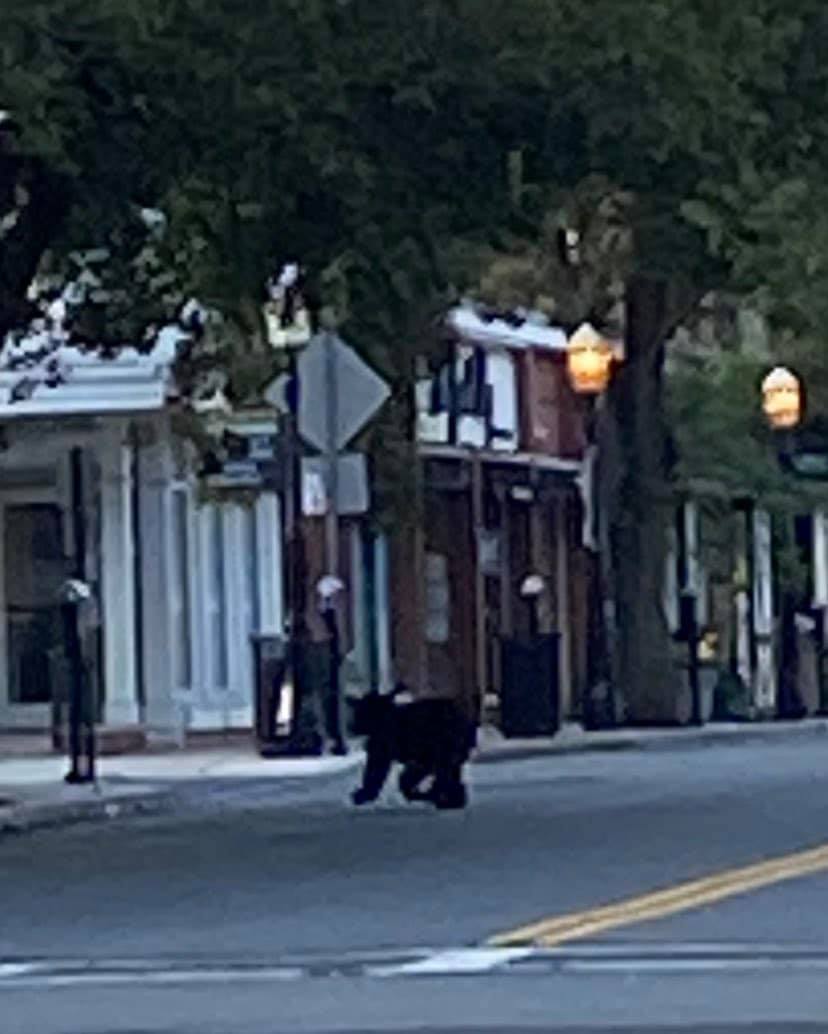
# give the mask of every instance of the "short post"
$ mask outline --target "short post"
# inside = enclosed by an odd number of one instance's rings
[[[535,645],[541,632],[540,612],[541,598],[546,589],[546,582],[543,576],[537,573],[531,573],[523,579],[519,592],[528,605],[528,615],[529,619],[528,628],[530,645]]]

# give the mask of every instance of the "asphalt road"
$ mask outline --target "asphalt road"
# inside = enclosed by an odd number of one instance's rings
[[[828,739],[802,737],[790,742],[552,758],[476,767],[472,806],[466,813],[438,813],[402,805],[393,796],[374,810],[355,812],[344,803],[348,783],[319,784],[272,797],[266,788],[212,795],[198,807],[179,814],[34,833],[0,840],[0,989],[0,1034],[261,1034],[286,1031],[351,1032],[581,1031],[807,1032],[828,1030],[828,872],[821,872],[649,922],[630,924],[549,952],[521,951],[504,958],[468,949],[524,923],[605,904],[828,842]]]

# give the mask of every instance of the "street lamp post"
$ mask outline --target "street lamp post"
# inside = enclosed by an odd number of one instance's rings
[[[803,395],[801,381],[793,372],[783,366],[777,366],[766,375],[761,384],[761,400],[763,412],[776,440],[780,460],[790,464],[795,453],[793,435],[803,418]],[[797,662],[796,621],[797,600],[795,594],[787,587],[783,587],[781,602],[780,685],[779,714],[786,716],[795,699],[795,673]]]
[[[786,367],[776,366],[762,381],[761,390],[763,411],[770,427],[775,431],[787,432],[798,426],[802,418],[802,391],[800,379]]]
[[[61,593],[61,608],[69,683],[69,731],[70,769],[64,780],[69,784],[95,782],[95,734],[96,708],[85,668],[80,628],[80,609],[92,594],[86,580],[86,533],[82,453],[78,447],[71,451],[71,507],[74,543],[71,577],[64,583]],[[86,771],[81,770],[81,756],[86,753]]]
[[[567,342],[567,371],[571,385],[576,393],[587,398],[593,402],[606,391],[610,381],[616,349],[610,341],[601,335],[589,324],[584,323],[576,330]]]
[[[598,446],[598,421],[601,401],[610,383],[613,365],[618,355],[618,348],[587,323],[581,325],[570,338],[567,345],[567,374],[573,390],[585,400],[588,408],[586,429],[587,445],[586,463],[594,474],[585,489],[586,503],[592,515],[597,534],[596,539],[587,543],[591,548],[591,567],[589,585],[588,666],[588,701],[599,685],[603,684],[606,689],[609,725],[615,725],[617,721],[615,695],[610,657],[611,647],[610,629],[613,619],[608,593],[609,579],[609,538],[605,515],[597,485],[600,478],[600,454]]]
[[[273,349],[285,351],[288,360],[286,401],[285,528],[288,547],[288,574],[287,583],[290,617],[289,659],[293,689],[292,716],[288,752],[318,754],[321,748],[316,720],[316,709],[308,698],[307,671],[307,648],[309,636],[307,621],[307,563],[303,530],[302,447],[298,429],[298,418],[301,392],[298,355],[311,339],[310,319],[302,295],[302,274],[297,264],[287,264],[268,284],[269,299],[264,312],[268,341]]]

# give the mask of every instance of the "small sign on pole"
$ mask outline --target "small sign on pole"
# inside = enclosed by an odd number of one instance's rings
[[[340,454],[337,458],[336,495],[336,510],[340,516],[356,516],[367,512],[369,505],[369,495],[366,458],[362,453],[349,452]],[[321,484],[325,499],[325,509],[322,513],[327,512],[327,503],[330,493],[327,488],[328,462],[327,457],[303,457],[302,462],[303,478],[313,477]]]
[[[324,477],[319,471],[303,468],[302,479],[302,507],[304,515],[313,517],[324,516],[328,508],[328,503]]]

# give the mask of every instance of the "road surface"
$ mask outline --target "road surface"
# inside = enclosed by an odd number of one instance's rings
[[[358,812],[346,806],[347,780],[274,794],[267,785],[216,793],[184,812],[0,839],[0,1031],[7,1034],[266,1034],[286,1032],[525,1032],[538,1030],[735,1032],[753,1030],[797,1034],[828,1030],[828,811],[828,738],[800,738],[784,742],[546,758],[476,766],[472,808],[460,814],[402,805],[393,793],[378,807]]]

